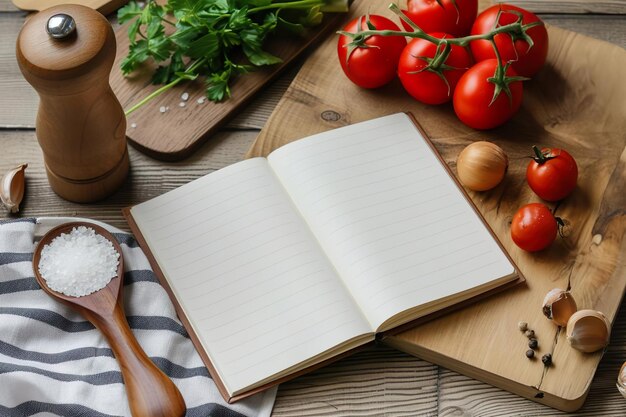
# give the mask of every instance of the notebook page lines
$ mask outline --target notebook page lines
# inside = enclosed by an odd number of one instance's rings
[[[229,181],[223,181],[208,175],[191,182],[169,192],[166,197],[159,196],[150,201],[153,212],[150,213],[146,212],[144,221],[152,224],[150,225],[156,229],[157,224],[170,225],[159,221],[166,216],[173,210],[178,210],[181,206],[181,202],[179,198],[193,199],[193,203],[201,203],[206,199],[211,199],[212,193],[208,191],[218,192],[229,189],[244,184],[249,184],[251,180],[251,176],[256,172],[254,168],[257,164],[252,164],[243,169],[237,169],[238,176],[233,178]],[[228,171],[233,168],[227,167],[223,170]],[[226,177],[222,172],[219,177]]]
[[[334,130],[306,139],[306,148],[295,142],[272,153],[268,159],[284,185],[373,326],[377,327],[390,316],[422,302],[434,301],[429,297],[443,297],[463,290],[468,276],[479,277],[470,282],[476,285],[511,274],[512,266],[432,151],[405,114],[399,114],[373,120],[367,123]],[[376,123],[395,128],[376,129]],[[455,266],[447,269],[438,268],[439,264]],[[340,148],[338,152],[328,152],[333,146]],[[444,282],[439,289],[433,282]]]
[[[212,196],[199,202],[188,212],[177,211],[160,201],[158,206],[150,207],[151,201],[133,208],[133,215],[192,325],[229,389],[236,391],[331,348],[355,336],[370,333],[371,329],[312,235],[264,159],[240,162],[241,171],[231,169],[217,181],[206,182],[202,192]],[[148,225],[171,221],[176,226],[153,231]],[[321,313],[345,323],[335,330],[335,319],[320,321]],[[234,194],[224,184],[240,184],[239,193]],[[143,213],[148,213],[159,222],[144,221]],[[275,351],[287,349],[289,353],[274,358]],[[293,340],[281,336],[301,331]],[[223,175],[220,170],[209,177]],[[252,183],[250,187],[243,178],[248,178]],[[242,366],[249,371],[238,373]],[[180,192],[176,198],[186,198]],[[172,246],[172,240],[180,243]]]
[[[317,143],[314,141],[298,141],[297,145],[294,143],[286,145],[273,152],[283,153],[288,147],[296,145],[299,151],[297,155],[293,155],[288,162],[290,170],[300,166],[308,160],[327,153],[336,153],[352,147],[351,141],[346,140],[345,144],[337,144],[328,142],[324,144]],[[385,123],[372,123],[372,121],[362,123],[359,127],[355,128],[351,125],[349,131],[344,130],[342,134],[345,139],[362,138],[364,132],[368,132],[370,136],[371,144],[376,144],[376,137],[385,135],[391,133],[395,133],[399,130],[405,130],[407,126],[402,126],[394,121],[390,120]],[[306,151],[314,146],[316,151],[310,153]],[[324,132],[329,136],[334,134],[331,132]]]

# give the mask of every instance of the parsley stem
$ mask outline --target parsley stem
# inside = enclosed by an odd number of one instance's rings
[[[145,104],[165,91],[173,87],[184,79],[180,77],[167,84],[161,87],[150,94],[127,110],[125,112],[126,117]]]
[[[125,115],[127,116],[154,98],[173,87],[185,79],[185,78],[180,76],[169,83],[161,87],[150,94],[127,110],[125,111]],[[196,61],[192,64],[186,69],[184,74],[195,75],[194,72],[197,69],[207,61],[204,58]]]

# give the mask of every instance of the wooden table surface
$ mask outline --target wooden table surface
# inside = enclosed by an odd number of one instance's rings
[[[501,416],[505,415],[526,416],[582,415],[587,416],[626,416],[626,402],[616,390],[615,381],[619,368],[626,359],[626,309],[622,308],[614,324],[611,343],[600,365],[585,406],[576,414],[562,413],[427,362],[384,347],[375,348],[344,360],[311,374],[294,380],[280,387],[273,416]],[[102,220],[122,229],[129,230],[121,214],[121,208],[147,200],[220,168],[241,160],[298,69],[291,69],[269,87],[243,111],[188,159],[181,162],[167,163],[153,160],[130,148],[131,174],[125,186],[109,199],[97,204],[83,205],[66,202],[55,195],[48,186],[40,150],[35,135],[34,124],[38,100],[34,91],[22,78],[15,60],[15,38],[27,14],[16,9],[9,0],[0,0],[0,147],[0,173],[21,163],[27,162],[27,193],[20,216],[78,216]],[[548,23],[609,41],[626,48],[626,16],[552,14],[541,16]]]

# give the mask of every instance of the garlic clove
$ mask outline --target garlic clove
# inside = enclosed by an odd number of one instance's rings
[[[571,292],[556,288],[547,293],[544,299],[542,310],[545,316],[559,326],[566,326],[569,319],[577,310],[577,306]]]
[[[624,398],[626,398],[626,361],[622,366],[618,375],[617,384],[617,388]]]
[[[566,335],[568,341],[572,347],[582,352],[591,353],[602,349],[608,345],[610,337],[610,325],[607,318],[601,312],[593,310],[580,310],[572,315],[567,323]]]
[[[15,213],[19,211],[19,205],[22,201],[25,190],[25,170],[29,164],[23,164],[6,172],[0,181],[0,198],[2,202],[11,213]]]

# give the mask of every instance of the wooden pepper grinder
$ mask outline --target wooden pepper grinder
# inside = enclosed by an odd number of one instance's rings
[[[43,152],[49,182],[53,190],[63,198],[76,202],[93,202],[110,195],[122,185],[129,171],[129,161],[126,140],[126,119],[122,108],[109,85],[109,76],[115,58],[116,44],[112,27],[101,14],[90,8],[79,5],[60,5],[42,11],[29,18],[17,38],[16,52],[18,64],[25,78],[39,94],[40,100],[36,123],[36,133]]]

